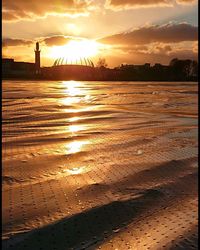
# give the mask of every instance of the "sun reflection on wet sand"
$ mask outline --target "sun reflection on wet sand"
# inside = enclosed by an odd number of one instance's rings
[[[64,91],[64,93],[68,94],[70,96],[84,95],[84,93],[83,89],[79,88],[81,87],[82,84],[83,86],[83,82],[73,81],[64,81],[62,82],[63,84],[66,88]]]
[[[72,122],[80,120],[80,117],[72,117],[68,119],[70,121],[68,122]]]
[[[61,104],[69,106],[70,105],[78,103],[81,101],[81,98],[77,97],[67,97],[63,98],[60,100]]]
[[[88,171],[85,166],[74,167],[72,168],[67,168],[67,166],[65,166],[66,168],[62,170],[62,171],[58,173],[58,175],[59,179],[61,174],[63,177],[67,175],[75,175],[80,174],[85,172],[89,172]]]
[[[59,99],[59,104],[66,106],[72,106],[67,109],[62,109],[67,113],[77,113],[81,111],[89,111],[95,108],[91,105],[85,106],[85,104],[90,103],[91,103],[91,96],[88,92],[88,90],[84,89],[84,84],[83,82],[75,81],[62,81],[63,88],[62,92],[63,91],[64,96]],[[73,120],[74,119],[70,120],[73,121]]]
[[[75,174],[74,175],[82,173],[84,171],[85,167],[75,167],[71,169],[66,169],[65,172],[67,172],[71,174]]]
[[[62,109],[67,113],[77,113],[81,111],[89,111],[94,108],[91,106],[82,106],[82,103],[88,102],[91,98],[87,91],[82,88],[84,84],[83,82],[73,81],[63,81],[62,83],[64,87],[63,93],[66,97],[61,98],[60,102],[64,105],[73,106],[68,109]],[[67,155],[74,154],[83,151],[84,146],[90,142],[88,141],[77,141],[75,140],[66,144],[64,147],[64,154]],[[86,125],[78,124],[73,124],[73,122],[77,122],[82,118],[77,115],[79,115],[78,113],[75,117],[71,117],[66,120],[68,122],[72,123],[65,127],[65,131],[70,132],[72,137],[75,135],[79,135],[79,132],[86,129]],[[61,174],[67,174],[74,175],[82,173],[86,171],[85,166],[79,166],[81,167],[77,167],[69,168],[65,167]]]
[[[80,131],[84,129],[84,126],[82,125],[69,125],[68,130],[73,133],[76,132]]]
[[[94,106],[89,106],[87,107],[80,107],[82,108],[78,107],[73,109],[74,108],[64,109],[62,110],[69,113],[74,113],[85,112],[89,111],[96,110],[99,108]]]
[[[84,145],[86,145],[90,143],[87,141],[74,141],[66,145],[66,148],[65,153],[68,154],[72,154],[80,152]]]

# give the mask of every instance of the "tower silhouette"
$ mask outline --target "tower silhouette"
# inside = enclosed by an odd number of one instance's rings
[[[39,74],[40,72],[40,53],[39,46],[39,42],[36,42],[35,57],[35,64],[36,74]]]

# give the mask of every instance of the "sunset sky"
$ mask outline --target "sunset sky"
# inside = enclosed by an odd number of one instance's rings
[[[123,63],[134,64],[142,64],[148,62],[152,64],[157,63],[168,64],[172,58],[177,57],[180,59],[186,58],[197,59],[197,44],[198,34],[197,27],[198,19],[197,0],[41,0],[15,0],[2,0],[3,24],[3,57],[13,58],[17,61],[21,61],[34,62],[34,49],[36,40],[40,42],[41,54],[41,66],[51,66],[57,57],[61,56],[65,56],[90,57],[95,64],[99,57],[105,57],[109,67],[114,67]]]

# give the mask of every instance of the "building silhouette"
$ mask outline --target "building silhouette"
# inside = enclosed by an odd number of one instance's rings
[[[53,67],[45,67],[41,68],[41,75],[46,79],[52,79],[79,80],[83,79],[88,80],[92,80],[95,76],[95,70],[93,62],[88,58],[82,57],[78,59],[73,59],[69,57],[66,54],[66,56],[59,58],[57,58],[52,66]]]
[[[54,63],[51,67],[41,67],[40,62],[40,53],[39,42],[36,42],[35,53],[35,63],[23,62],[15,62],[14,59],[8,58],[2,58],[2,75],[3,79],[9,78],[34,79],[59,80],[88,80],[119,81],[198,81],[198,62],[191,60],[186,60],[172,59],[168,66],[157,63],[153,66],[148,63],[143,64],[145,65],[122,64],[118,67],[111,69],[106,67],[108,66],[95,67],[92,61],[88,58],[80,58],[77,60],[68,59],[68,55],[63,55],[63,57],[56,59]]]
[[[40,55],[39,42],[36,42],[35,57],[35,68],[36,74],[39,74],[40,72]]]
[[[34,77],[35,73],[35,63],[23,62],[15,62],[14,59],[7,58],[3,58],[2,61],[2,77],[5,78],[29,78]]]

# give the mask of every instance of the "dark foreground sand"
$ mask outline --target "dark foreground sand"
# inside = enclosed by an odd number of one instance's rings
[[[197,83],[141,83],[67,82],[15,82],[3,81],[3,249],[28,250],[109,249],[122,250],[131,249],[135,250],[184,249],[198,249],[197,240],[197,191]]]

